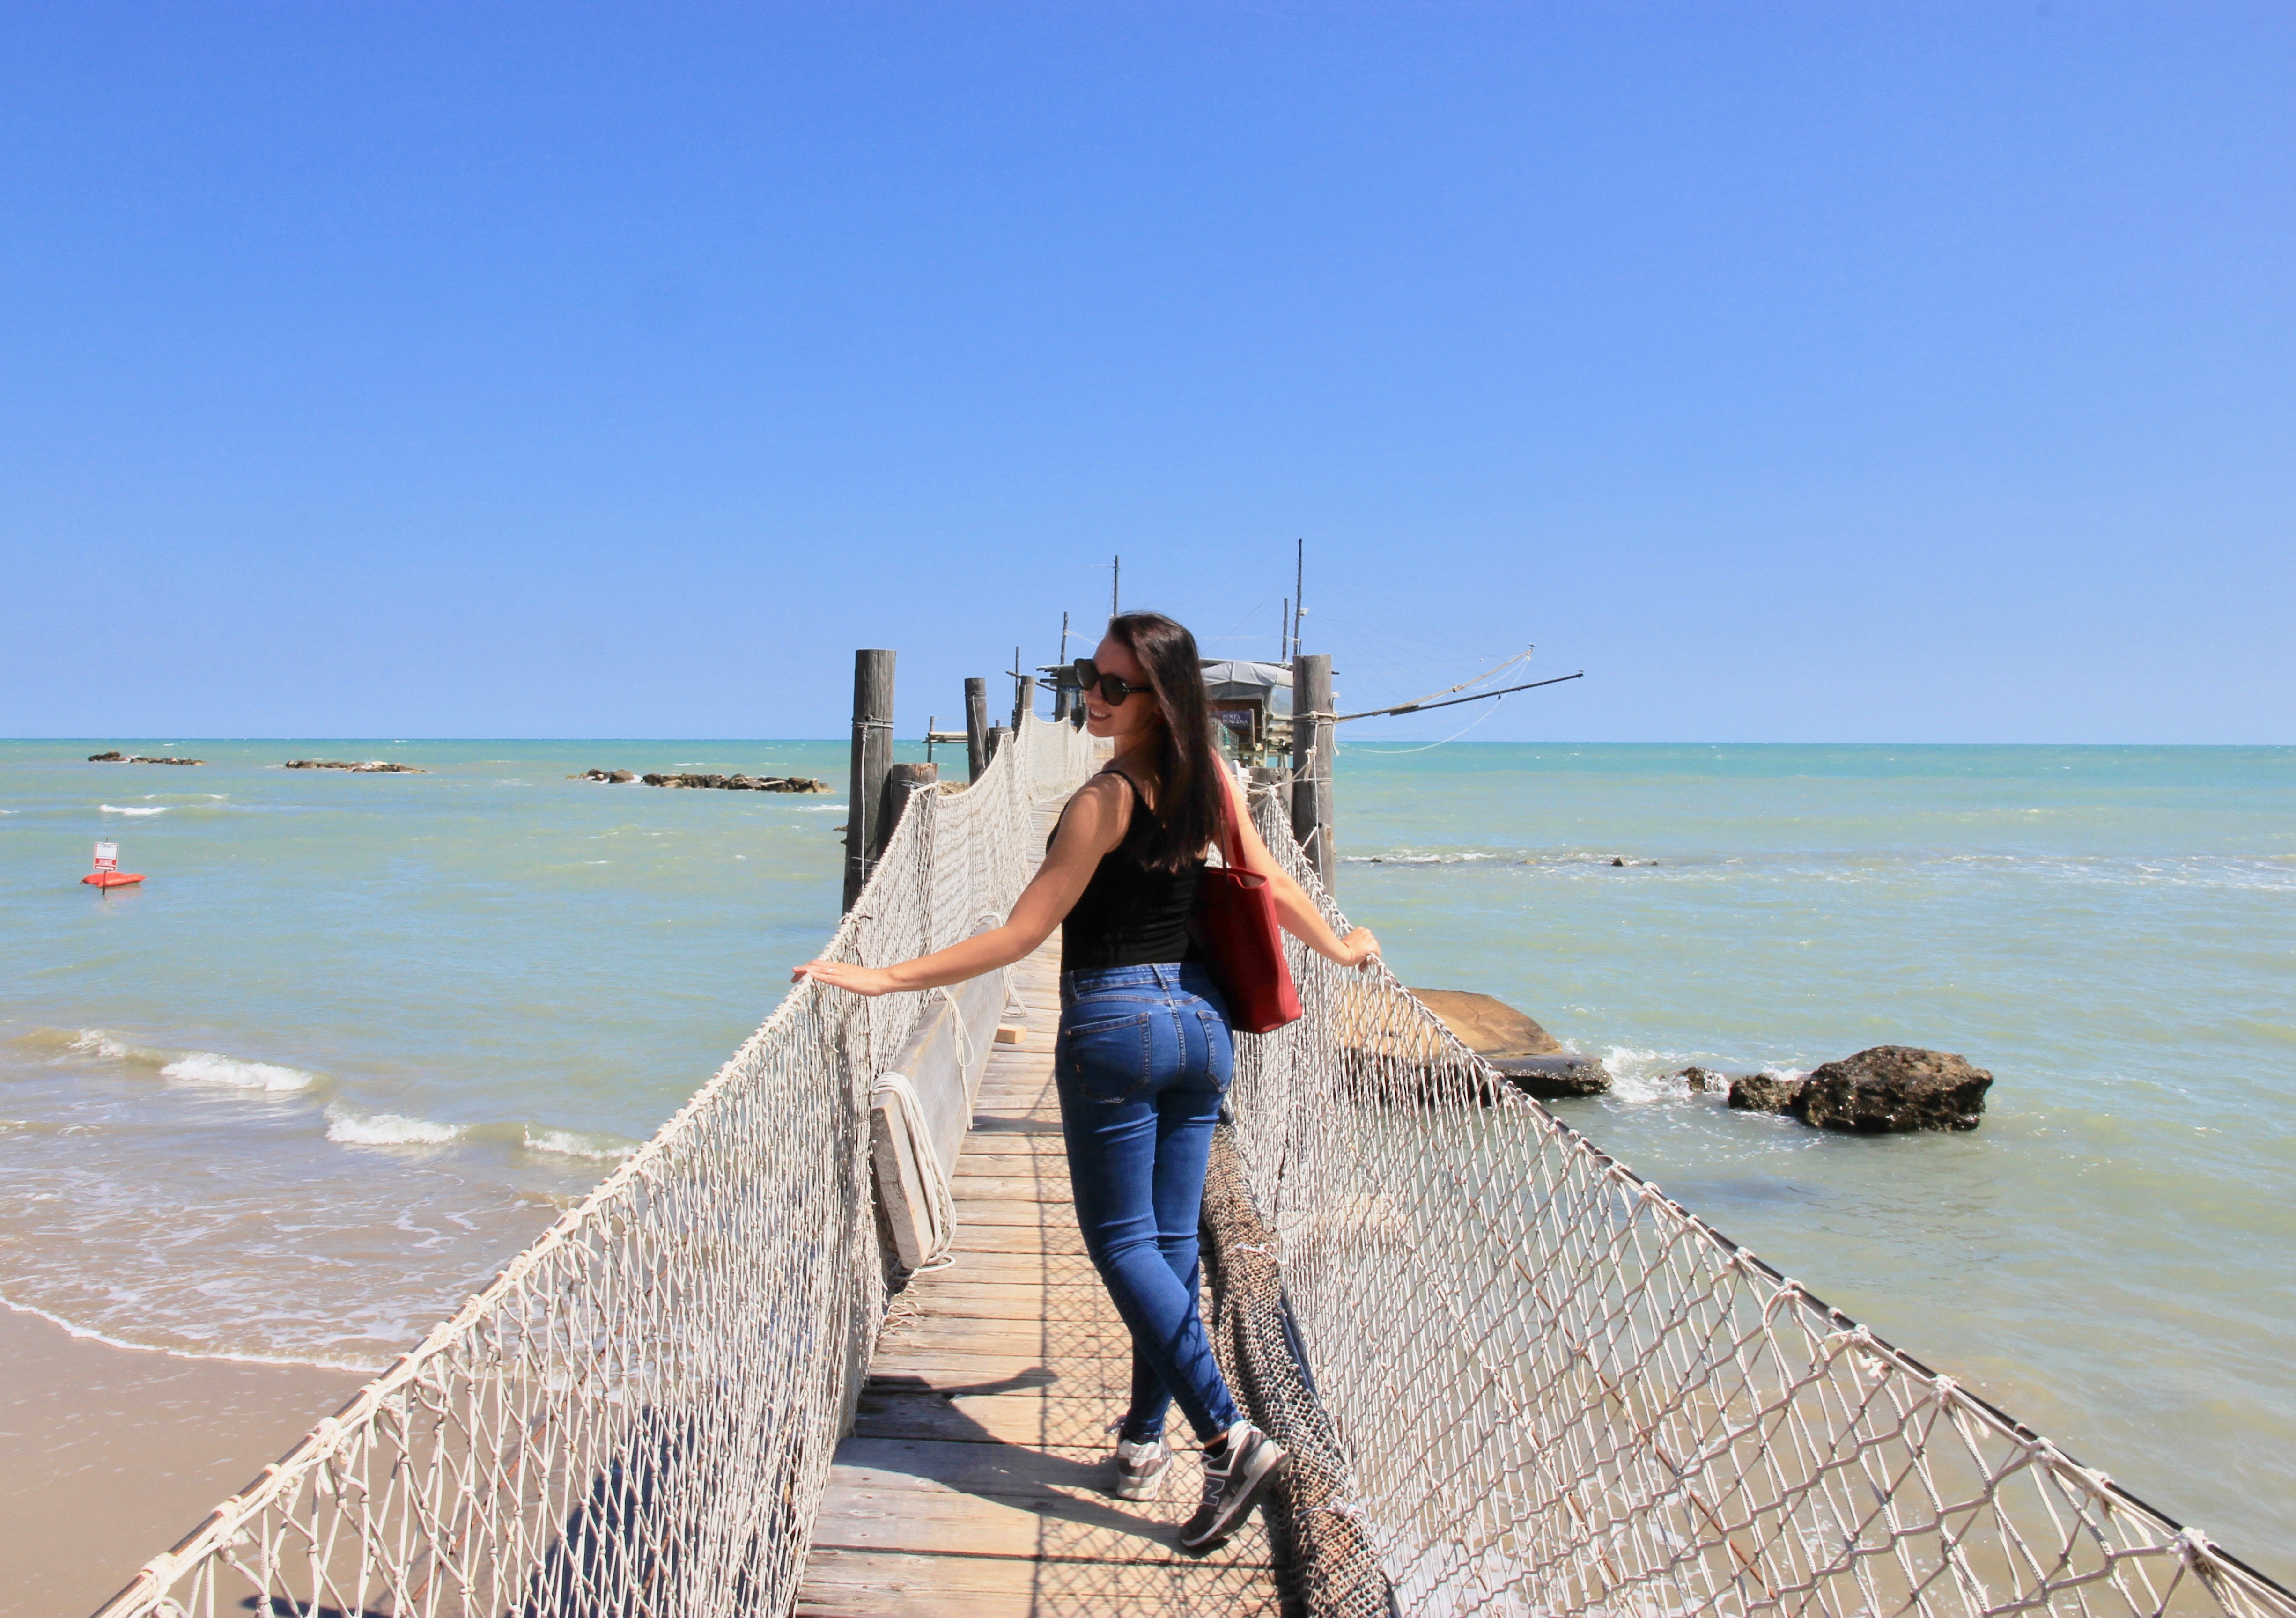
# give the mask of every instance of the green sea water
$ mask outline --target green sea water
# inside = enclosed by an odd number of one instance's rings
[[[1489,746],[1341,749],[1339,896],[1408,984],[1492,992],[1606,1062],[1613,1091],[1557,1110],[1669,1193],[1814,1290],[2273,1573],[2296,1565],[2296,748]],[[160,753],[167,740],[0,743],[0,1297],[110,1338],[186,1352],[379,1364],[480,1283],[704,1078],[771,1008],[836,919],[844,747],[822,742],[175,742],[199,769],[85,763],[100,748]],[[1972,1133],[1864,1140],[1729,1111],[1672,1077],[1683,1067],[1800,1069],[1883,1042],[1955,1050],[1997,1076],[1984,1125]],[[820,797],[609,788],[565,777],[590,766],[814,774],[840,785]],[[279,769],[291,756],[393,757],[431,773],[360,776]],[[77,884],[100,837],[147,883],[106,896]]]

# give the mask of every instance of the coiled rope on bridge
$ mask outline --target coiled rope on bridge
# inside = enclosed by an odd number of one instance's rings
[[[1272,1036],[1240,1038],[1234,1111],[1206,1196],[1217,1344],[1252,1413],[1302,1456],[1278,1516],[1296,1591],[1311,1611],[1373,1614],[2209,1614],[2296,1618],[2287,1594],[1765,1266],[1505,1085],[1384,972],[1347,973],[1293,947],[1306,1017]],[[885,1312],[887,1262],[869,1201],[867,1094],[926,1003],[919,994],[859,1000],[802,984],[654,1138],[421,1343],[139,1575],[99,1618],[193,1614],[710,1615],[789,1611],[830,1465]],[[1013,902],[1035,862],[1032,811],[1089,772],[1091,742],[1067,726],[1029,721],[971,789],[918,796],[827,953],[880,962],[951,944]],[[1262,796],[1259,822],[1277,856],[1340,922],[1292,839],[1281,805]]]

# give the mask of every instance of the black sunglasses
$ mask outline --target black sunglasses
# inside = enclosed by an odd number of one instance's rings
[[[1084,690],[1096,690],[1103,701],[1111,706],[1119,706],[1133,694],[1149,692],[1151,687],[1132,685],[1115,674],[1102,673],[1091,658],[1076,659],[1072,666],[1076,685]]]

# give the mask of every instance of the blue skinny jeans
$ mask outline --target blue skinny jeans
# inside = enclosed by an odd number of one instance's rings
[[[1234,1058],[1226,1007],[1209,969],[1195,962],[1065,972],[1054,1064],[1075,1207],[1086,1249],[1133,1340],[1131,1400],[1119,1435],[1136,1443],[1161,1434],[1169,1406],[1176,1401],[1201,1441],[1213,1442],[1241,1417],[1210,1350],[1199,1312],[1199,1227],[1210,1142]]]

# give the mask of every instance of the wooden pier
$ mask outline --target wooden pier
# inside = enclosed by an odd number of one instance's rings
[[[1013,973],[1025,1011],[1023,1043],[996,1046],[982,1081],[971,1132],[954,1173],[955,1263],[915,1278],[896,1301],[875,1353],[853,1431],[839,1447],[796,1611],[805,1618],[916,1618],[920,1615],[1273,1614],[1280,1609],[1268,1538],[1260,1519],[1201,1561],[1174,1549],[1174,1529],[1193,1508],[1201,1473],[1185,1423],[1175,1410],[1170,1430],[1180,1444],[1160,1500],[1133,1503],[1114,1498],[1111,1423],[1122,1415],[1128,1397],[1129,1340],[1085,1253],[1073,1215],[1051,1064],[1058,1009],[1056,936]]]

